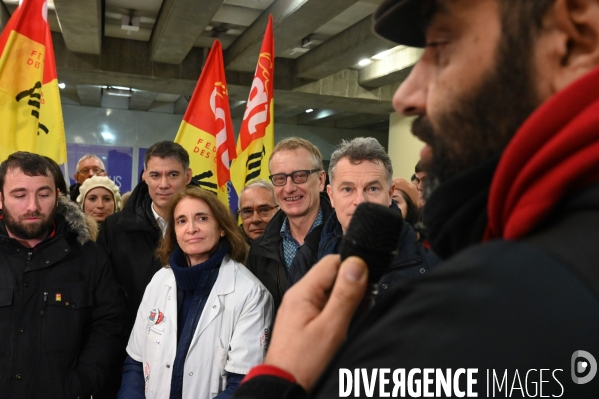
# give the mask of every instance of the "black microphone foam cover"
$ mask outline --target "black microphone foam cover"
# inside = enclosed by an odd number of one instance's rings
[[[397,255],[399,248],[399,242],[404,222],[400,211],[377,204],[364,202],[358,206],[343,237],[340,247],[340,254],[342,261],[350,256],[357,256],[363,259],[369,268],[369,283],[373,284],[378,282],[385,272],[393,259]]]

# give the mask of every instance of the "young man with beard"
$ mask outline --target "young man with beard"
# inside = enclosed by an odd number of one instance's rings
[[[350,319],[366,288],[367,268],[358,258],[350,258],[341,265],[338,257],[325,258],[288,292],[279,312],[265,364],[250,372],[254,376],[237,390],[236,398],[301,398],[308,390],[313,398],[332,398],[347,393],[348,373],[354,377],[349,395],[376,397],[397,388],[401,396],[463,396],[469,395],[466,385],[479,397],[542,397],[599,398],[599,381],[595,375],[599,353],[599,245],[599,34],[599,0],[385,0],[374,15],[376,33],[401,44],[424,47],[424,54],[395,94],[394,107],[404,115],[417,116],[412,131],[428,144],[422,152],[432,189],[424,215],[432,248],[445,262],[425,277],[391,291],[345,339]],[[365,377],[386,369],[386,375],[374,377],[374,393],[365,393]],[[451,379],[449,389],[441,386],[437,376],[446,370]]]
[[[124,307],[107,258],[102,250],[90,240],[84,214],[74,206],[59,203],[57,184],[62,177],[50,160],[36,154],[18,152],[10,155],[0,166],[0,197],[2,204],[0,223],[0,387],[3,397],[12,398],[81,398],[95,396],[107,381],[112,370],[118,368],[119,352],[123,350],[119,339],[123,326],[122,312]]]

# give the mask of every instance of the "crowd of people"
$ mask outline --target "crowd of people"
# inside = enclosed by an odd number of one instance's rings
[[[411,180],[395,176],[390,157],[376,138],[362,137],[342,142],[333,150],[327,172],[319,148],[301,137],[280,140],[269,157],[269,180],[254,180],[241,191],[237,216],[193,180],[188,151],[173,141],[157,142],[146,151],[142,177],[125,202],[99,157],[88,153],[79,160],[71,188],[54,160],[27,152],[15,152],[0,164],[0,392],[8,398],[183,398],[286,399],[315,398],[384,396],[384,378],[371,382],[375,395],[359,389],[360,370],[448,370],[553,370],[553,380],[544,387],[555,397],[598,398],[599,383],[591,381],[598,366],[587,357],[599,356],[599,270],[596,266],[599,186],[599,93],[599,0],[385,0],[374,15],[375,32],[397,43],[425,48],[423,56],[396,92],[393,105],[400,114],[416,117],[411,130],[426,143]],[[367,289],[368,269],[363,260],[352,256],[341,262],[340,247],[357,207],[364,202],[378,204],[403,218],[396,248],[373,292],[371,308],[357,322],[354,314]],[[592,368],[583,383],[575,371],[575,355],[583,351]],[[457,378],[444,396],[458,396],[472,389],[471,381]],[[391,384],[419,398],[427,379],[416,387],[394,379]],[[350,385],[341,370],[349,370],[356,384]]]
[[[187,151],[172,141],[157,142],[146,151],[142,178],[123,207],[118,186],[109,178],[100,158],[88,153],[80,159],[74,178],[82,177],[68,191],[60,168],[51,159],[27,152],[15,152],[0,165],[2,212],[0,239],[6,264],[14,264],[5,281],[33,278],[30,293],[14,288],[10,290],[11,303],[3,309],[20,329],[6,335],[6,342],[26,343],[33,339],[53,340],[48,330],[63,322],[73,340],[54,355],[70,359],[57,366],[52,385],[20,383],[32,379],[34,372],[53,360],[44,347],[28,348],[31,358],[28,363],[19,344],[10,354],[9,364],[16,364],[3,375],[6,392],[15,397],[37,397],[51,386],[55,397],[134,398],[230,397],[253,366],[263,363],[275,316],[285,291],[303,277],[324,255],[339,253],[339,243],[358,204],[374,201],[406,216],[418,212],[416,186],[403,179],[393,179],[392,163],[383,146],[371,137],[342,142],[332,156],[328,172],[332,183],[326,187],[321,152],[307,140],[293,136],[278,143],[271,156],[270,181],[258,180],[249,183],[240,194],[238,215],[232,215],[213,193],[199,187],[192,179]],[[405,280],[423,275],[437,265],[438,259],[420,243],[410,223],[404,223],[397,257],[381,281],[381,292]],[[40,295],[45,308],[33,327],[29,318],[37,308],[31,300]],[[91,366],[88,352],[102,351],[102,356]],[[28,310],[19,316],[15,312],[25,306]],[[21,263],[37,265],[19,270]],[[70,278],[59,278],[68,271]]]

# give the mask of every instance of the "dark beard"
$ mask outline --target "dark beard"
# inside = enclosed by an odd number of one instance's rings
[[[3,215],[2,217],[6,228],[11,234],[20,239],[27,240],[39,238],[49,231],[54,221],[57,210],[54,206],[50,215],[36,223],[23,224],[20,220],[21,218],[25,218],[33,216],[38,217],[43,216],[43,214],[36,212],[23,215],[18,218],[14,218],[3,202]]]
[[[463,171],[479,165],[489,158],[496,157],[502,153],[513,136],[521,125],[540,104],[533,76],[533,60],[528,47],[521,42],[516,45],[517,39],[508,33],[502,38],[498,47],[495,67],[484,76],[482,81],[474,91],[465,94],[456,103],[451,105],[451,110],[438,116],[438,127],[434,127],[428,117],[422,116],[415,120],[412,127],[413,133],[431,146],[433,151],[432,160],[423,166],[428,173],[424,194],[427,199],[435,188],[440,184]]]

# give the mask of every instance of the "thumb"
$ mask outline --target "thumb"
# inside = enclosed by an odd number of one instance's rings
[[[365,262],[360,258],[352,256],[347,259],[342,263],[330,296],[320,316],[332,326],[332,330],[337,331],[345,336],[351,320],[364,295],[367,286],[368,276],[368,270]]]

